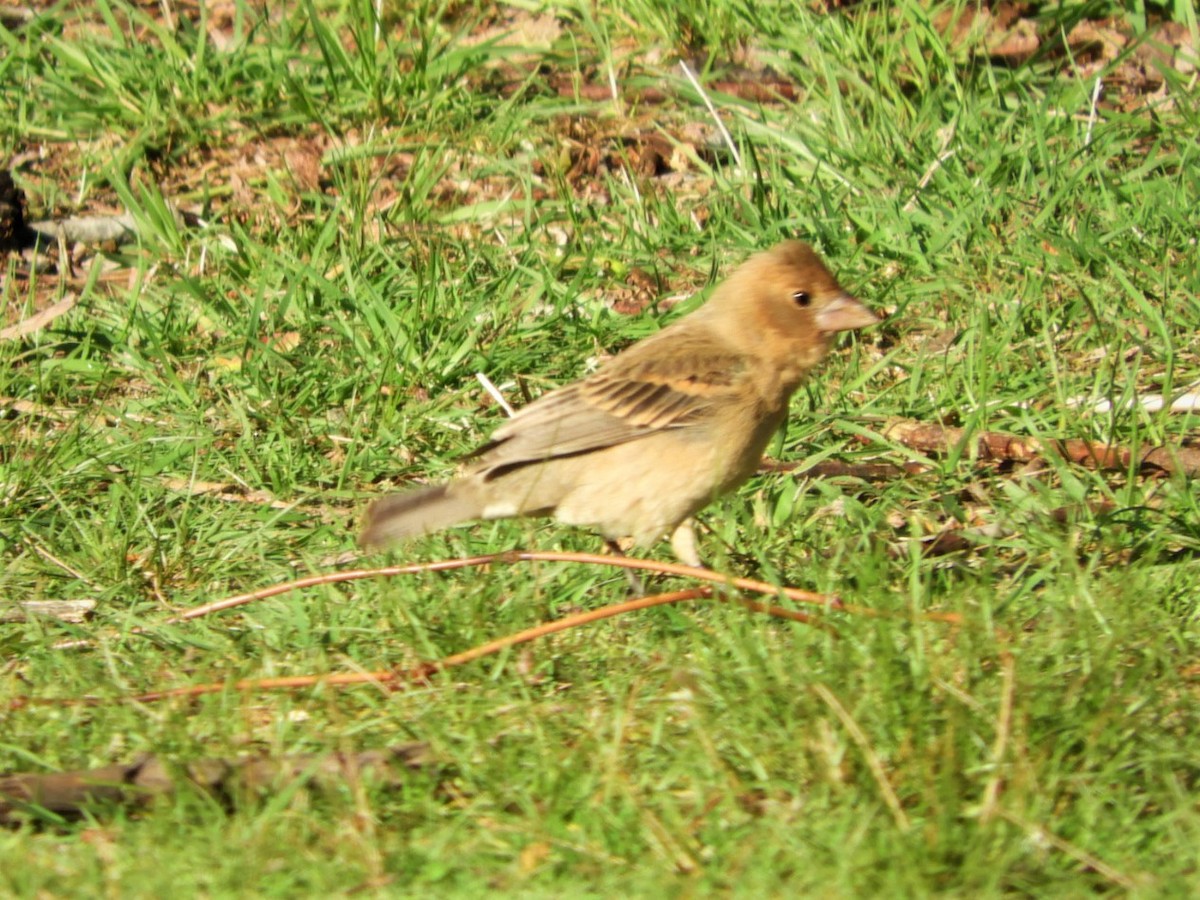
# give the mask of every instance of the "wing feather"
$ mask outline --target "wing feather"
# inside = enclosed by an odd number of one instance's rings
[[[523,408],[494,432],[490,441],[473,454],[477,461],[475,470],[490,479],[525,465],[557,457],[575,455],[644,437],[657,431],[702,423],[718,401],[735,395],[748,365],[746,359],[713,341],[693,338],[663,354],[656,339],[636,346],[637,353],[618,356],[607,366],[585,380],[555,390]]]

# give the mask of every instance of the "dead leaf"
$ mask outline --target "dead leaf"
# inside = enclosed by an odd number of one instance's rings
[[[986,44],[990,55],[995,58],[999,58],[1011,65],[1016,65],[1032,57],[1039,47],[1040,41],[1035,23],[1029,19],[1018,19],[1011,28],[1001,32],[989,34]]]
[[[16,324],[0,330],[0,340],[14,340],[23,338],[40,330],[71,310],[76,305],[78,298],[73,292],[63,297],[60,301],[45,309]]]
[[[288,331],[286,332],[277,332],[273,335],[263,339],[264,345],[282,354],[290,353],[299,347],[302,341],[301,334],[297,331]]]
[[[518,865],[520,872],[524,875],[531,875],[549,858],[552,848],[548,842],[539,841],[527,845],[519,852]]]

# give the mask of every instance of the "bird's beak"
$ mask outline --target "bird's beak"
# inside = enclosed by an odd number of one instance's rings
[[[815,315],[816,325],[822,333],[832,333],[865,327],[879,322],[878,317],[860,302],[848,294],[843,293],[827,305],[817,311]]]

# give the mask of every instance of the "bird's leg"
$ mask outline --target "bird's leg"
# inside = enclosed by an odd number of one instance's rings
[[[709,569],[701,560],[696,545],[696,540],[694,528],[694,519],[688,518],[681,523],[673,532],[670,539],[671,546],[677,558],[686,565],[702,569]],[[718,592],[722,593],[732,590],[725,585],[717,584],[714,589]]]
[[[623,569],[626,576],[630,589],[631,595],[636,598],[645,596],[645,588],[640,578],[637,574],[635,570],[628,568]],[[626,555],[620,546],[619,542],[613,539],[605,539],[605,546],[612,555],[619,557],[624,558]]]
[[[693,527],[693,519],[688,518],[678,525],[670,537],[671,546],[677,558],[684,564],[698,568],[706,568],[703,564],[697,550],[695,533]]]

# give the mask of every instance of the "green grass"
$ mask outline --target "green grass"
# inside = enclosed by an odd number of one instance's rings
[[[695,294],[755,250],[792,235],[817,243],[849,288],[892,319],[842,345],[798,396],[778,457],[925,459],[879,436],[890,416],[1038,437],[1175,445],[1197,433],[1197,416],[1130,409],[1138,393],[1179,392],[1200,378],[1199,165],[1196,81],[1168,72],[1167,104],[1108,106],[1088,125],[1093,82],[1049,50],[1013,68],[944,41],[924,4],[834,11],[712,0],[688,17],[654,0],[628,0],[619,10],[550,6],[562,30],[534,51],[468,38],[527,6],[394,4],[377,28],[368,2],[235,7],[234,25],[179,18],[171,28],[150,7],[61,5],[0,41],[0,154],[31,160],[14,172],[36,218],[131,210],[140,240],[102,254],[111,268],[3,275],[4,326],[74,291],[76,309],[33,336],[0,342],[0,397],[36,405],[0,420],[0,594],[5,601],[95,598],[91,622],[0,624],[0,772],[76,770],[154,753],[172,761],[363,750],[419,739],[443,765],[399,791],[366,782],[326,793],[290,789],[228,809],[186,790],[143,811],[100,809],[82,823],[25,825],[0,832],[0,893],[123,895],[480,894],[984,895],[1193,894],[1200,887],[1199,500],[1191,480],[1093,472],[1055,461],[1039,470],[992,470],[965,452],[933,460],[930,472],[881,484],[763,475],[704,515],[703,556],[719,569],[829,592],[892,617],[835,616],[839,636],[713,604],[659,608],[552,637],[396,694],[368,688],[243,695],[233,690],[189,702],[8,708],[15,698],[108,698],[186,684],[294,674],[400,668],[625,595],[621,574],[562,564],[496,568],[312,589],[182,625],[160,625],[175,610],[318,571],[353,545],[353,524],[371,494],[418,479],[440,479],[503,418],[473,377],[483,371],[518,404],[657,328],[676,311],[612,312],[634,268],[657,281],[656,301]],[[796,102],[764,104],[712,92],[744,160],[690,137],[688,173],[653,179],[606,165],[579,177],[581,153],[616,160],[639,131],[678,137],[712,121],[674,61],[683,53],[710,83],[766,66],[799,89]],[[527,520],[466,526],[401,548],[393,558],[419,560],[524,547],[596,550],[593,534]],[[968,553],[926,557],[916,541],[951,521],[1004,526]],[[555,87],[607,83],[610,68],[626,91],[619,105]],[[206,481],[264,494],[232,503],[187,488]],[[921,619],[925,609],[960,613],[959,628]],[[177,225],[167,202],[199,215],[203,225]],[[1070,5],[1063,21],[1122,9]],[[1067,403],[1076,397],[1113,400],[1113,413]],[[53,649],[74,636],[97,640],[91,651]]]

